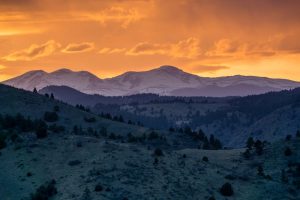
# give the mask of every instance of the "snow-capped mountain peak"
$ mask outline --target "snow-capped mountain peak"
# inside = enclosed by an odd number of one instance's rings
[[[109,96],[114,96],[135,94],[142,93],[154,93],[162,95],[191,96],[242,96],[252,94],[258,94],[270,91],[276,91],[300,87],[300,83],[298,82],[282,79],[272,79],[263,77],[247,76],[243,76],[239,75],[233,76],[213,78],[200,77],[196,75],[185,72],[177,67],[165,65],[158,68],[140,72],[128,72],[112,78],[105,79],[101,79],[89,72],[85,71],[76,72],[69,69],[60,69],[50,73],[45,72],[41,70],[31,71],[19,76],[3,82],[5,84],[28,90],[33,90],[33,88],[41,89],[51,85],[71,87],[79,91],[90,94],[99,94]]]
[[[66,68],[61,68],[63,69],[59,69],[50,73],[51,74],[61,75],[73,73],[75,72],[71,70]]]

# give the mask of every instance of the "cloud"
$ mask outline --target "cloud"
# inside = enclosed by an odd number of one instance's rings
[[[48,56],[52,54],[59,49],[61,45],[53,40],[51,40],[41,45],[33,44],[29,47],[29,48],[14,52],[8,55],[3,57],[4,60],[11,61],[20,61],[18,60],[25,61],[29,61],[42,57]]]
[[[94,45],[93,43],[85,42],[83,43],[72,43],[67,45],[62,51],[64,53],[78,53],[90,51],[94,49]]]
[[[101,54],[108,54],[121,53],[127,50],[124,48],[103,48],[99,50],[98,53]]]
[[[271,56],[275,55],[278,50],[279,52],[278,48],[277,50],[273,47],[272,43],[274,43],[274,40],[267,41],[261,42],[244,42],[235,40],[231,40],[226,38],[227,39],[221,39],[215,42],[212,48],[208,50],[205,52],[205,56],[212,57],[233,57],[237,58],[253,56],[265,57],[266,56]]]
[[[135,46],[127,51],[126,54],[129,55],[135,56],[142,55],[152,55],[159,54],[161,55],[168,54],[168,50],[170,47],[169,45],[161,44],[154,44],[146,42],[141,42],[143,43],[139,43]]]
[[[40,33],[44,30],[40,29],[33,29],[29,30],[19,29],[14,28],[10,28],[5,30],[0,30],[0,37],[3,36],[7,36],[22,35],[31,34]]]
[[[207,52],[206,53],[207,56],[225,56],[229,54],[236,53],[238,49],[238,48],[237,44],[232,41],[228,39],[222,39],[216,42],[215,43],[213,49]]]
[[[134,22],[138,21],[144,17],[142,14],[135,9],[131,9],[120,7],[112,7],[105,9],[102,11],[95,13],[97,12],[90,12],[78,14],[85,19],[92,20],[100,22],[102,25],[106,25],[106,24],[111,22],[120,23],[123,28],[127,28],[128,25]]]
[[[184,58],[191,59],[196,58],[200,55],[201,55],[200,43],[199,39],[191,37],[184,40],[179,41],[176,43],[163,44],[149,43],[147,42],[139,43],[135,46],[127,51],[126,55],[136,56],[141,55],[166,55],[171,57],[180,58]]]
[[[300,46],[299,33],[289,33],[291,34],[282,35],[278,37],[278,49],[279,49],[288,53],[294,54],[295,53],[300,53]]]

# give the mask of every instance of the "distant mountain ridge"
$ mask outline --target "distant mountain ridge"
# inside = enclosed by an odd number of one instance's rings
[[[223,144],[229,147],[242,147],[249,136],[263,140],[270,141],[275,141],[284,138],[290,134],[295,134],[300,128],[299,122],[300,120],[300,88],[275,92],[269,92],[264,94],[241,97],[226,97],[222,98],[206,97],[188,97],[162,96],[151,94],[143,94],[128,96],[108,97],[97,95],[90,95],[79,92],[71,88],[64,86],[47,86],[38,92],[42,94],[49,93],[53,93],[55,98],[59,100],[73,105],[80,104],[87,106],[95,113],[110,113],[114,115],[122,115],[125,119],[129,119],[133,121],[139,121],[147,127],[155,129],[167,130],[171,127],[183,127],[188,124],[192,129],[197,130],[201,129],[208,135],[212,134],[220,138]]]
[[[272,91],[278,91],[300,87],[300,83],[294,81],[283,79],[274,79],[262,77],[248,76],[233,76],[212,78],[202,77],[189,73],[172,66],[163,66],[148,71],[136,72],[127,72],[121,75],[111,78],[101,79],[89,72],[85,71],[74,72],[68,69],[62,69],[49,73],[41,70],[31,71],[19,76],[3,82],[3,83],[17,88],[21,88],[27,90],[32,90],[36,88],[39,90],[45,87],[53,85],[58,86],[67,86],[87,94],[97,94],[107,96],[124,96],[143,93],[150,93],[162,95],[185,96],[209,96],[213,97],[236,96],[243,96],[256,94],[260,94]]]

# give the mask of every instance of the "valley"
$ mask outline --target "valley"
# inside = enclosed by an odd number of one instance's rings
[[[122,116],[127,123],[128,119],[132,122],[142,124],[147,127],[168,131],[170,128],[183,129],[188,126],[195,130],[202,130],[208,135],[213,134],[222,140],[224,146],[231,147],[241,147],[250,136],[261,140],[274,141],[283,138],[287,135],[296,133],[300,128],[299,122],[300,118],[300,111],[299,107],[300,89],[287,90],[279,92],[274,92],[258,95],[252,95],[244,97],[226,97],[222,98],[210,97],[188,97],[166,96],[160,96],[153,94],[144,94],[121,97],[108,97],[96,95],[88,95],[67,87],[51,86],[40,90],[40,93],[45,94],[45,93],[54,94],[56,98],[74,105],[83,105],[88,107],[95,113],[99,115],[108,113],[113,116]]]
[[[47,196],[62,200],[73,199],[83,200],[102,199],[222,199],[226,196],[230,199],[297,199],[299,187],[300,134],[283,135],[271,143],[258,141],[254,143],[243,141],[242,148],[228,149],[220,149],[213,145],[211,136],[206,144],[202,134],[187,129],[179,130],[150,129],[143,126],[121,120],[99,116],[90,111],[69,105],[49,96],[13,88],[8,86],[0,85],[1,96],[0,101],[0,106],[2,125],[0,159],[0,183],[7,186],[0,188],[0,193],[5,200],[14,199],[42,199]],[[181,115],[199,113],[200,116],[207,112],[215,112],[224,107],[228,107],[228,100],[208,98],[203,102],[203,98],[194,98],[195,103],[176,102],[169,103],[175,100],[167,96],[168,101],[159,103],[159,97],[155,97],[157,102],[143,104],[121,105],[119,109],[152,117],[161,114],[161,109],[166,113],[172,114],[174,120]],[[47,134],[42,137],[34,129],[28,131],[20,126],[21,120],[15,121],[8,116],[18,116],[18,113],[33,119],[42,119],[46,121]],[[54,125],[64,129],[52,129]],[[220,138],[222,143],[227,140]],[[59,117],[53,117],[54,112]],[[12,123],[8,124],[9,118]]]

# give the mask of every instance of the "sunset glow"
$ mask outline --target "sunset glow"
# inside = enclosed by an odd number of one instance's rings
[[[41,69],[47,71],[53,71],[60,68],[69,68],[73,70],[87,70],[103,78],[115,76],[128,71],[142,71],[165,65],[173,65],[186,71],[202,76],[226,76],[239,74],[293,79],[300,81],[300,1],[294,0],[244,0],[117,0],[103,1],[87,0],[83,1],[75,0],[60,1],[56,0],[30,0],[26,1],[10,0],[0,0],[0,81],[19,75],[30,70]]]

